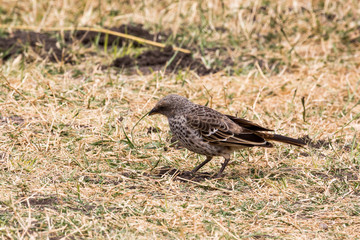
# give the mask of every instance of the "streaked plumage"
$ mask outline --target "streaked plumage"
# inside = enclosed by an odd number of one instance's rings
[[[211,160],[213,156],[223,156],[225,160],[218,174],[220,175],[224,170],[230,159],[230,154],[235,150],[244,148],[257,146],[262,147],[270,147],[274,146],[268,140],[278,141],[298,146],[303,146],[307,145],[303,141],[271,133],[272,130],[268,129],[244,119],[220,113],[208,107],[196,104],[179,95],[171,94],[161,99],[149,113],[149,115],[156,114],[160,114],[165,115],[168,119],[171,131],[182,146],[193,152],[207,156],[206,160],[193,170],[194,173]]]

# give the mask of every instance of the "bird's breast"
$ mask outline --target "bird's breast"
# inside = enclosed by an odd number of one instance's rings
[[[225,150],[227,150],[224,146],[210,144],[209,142],[203,140],[199,130],[191,127],[186,123],[185,117],[180,117],[176,118],[169,118],[169,123],[170,129],[173,135],[178,140],[180,144],[189,150],[199,154],[210,156],[216,156],[223,155]]]

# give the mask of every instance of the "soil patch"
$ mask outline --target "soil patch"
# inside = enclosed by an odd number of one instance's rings
[[[162,132],[161,131],[161,129],[157,127],[152,127],[151,125],[148,129],[147,127],[147,134],[156,133]]]
[[[130,41],[114,35],[109,35],[102,33],[80,30],[79,30],[73,33],[69,32],[65,33],[65,41],[70,44],[75,39],[85,44],[90,44],[93,42],[97,42],[98,45],[103,46],[106,44],[109,46],[115,46],[121,47],[126,42]],[[161,32],[153,34],[143,28],[143,25],[139,24],[126,24],[128,25],[123,24],[118,27],[108,28],[107,29],[117,32],[123,33],[158,42],[164,41],[168,38],[167,34]],[[142,44],[134,41],[132,45],[136,47],[143,46]]]
[[[0,114],[0,125],[9,124],[11,124],[20,125],[25,123],[25,119],[20,116],[16,115],[14,115],[7,117],[2,117]]]
[[[56,206],[62,202],[55,196],[35,196],[30,198],[29,197],[28,201],[25,200],[21,202],[21,204],[27,206],[29,203],[30,205],[31,206],[36,207],[42,209],[46,207],[51,207]]]
[[[307,135],[304,136],[299,139],[303,141],[309,146],[309,147],[317,149],[323,148],[328,149],[331,147],[331,142],[328,140],[322,139],[318,140],[314,140],[312,139]],[[353,146],[353,144],[348,144],[344,145],[340,144],[339,147],[346,151],[350,151],[355,148],[358,147],[358,143],[356,141]],[[306,153],[303,153],[300,155],[307,156]]]
[[[2,53],[1,57],[4,61],[8,59],[12,56],[15,56],[23,53],[30,46],[38,54],[43,58],[48,57],[51,62],[58,62],[63,61],[67,63],[72,62],[71,57],[66,53],[65,49],[58,45],[58,40],[48,34],[44,33],[40,33],[28,31],[16,31],[8,37],[0,37],[0,53]]]
[[[313,175],[326,180],[337,179],[341,181],[358,181],[360,176],[359,175],[358,170],[360,169],[344,169],[336,168],[338,169],[333,169],[330,171],[325,173],[323,172],[313,171],[311,172]]]
[[[5,60],[23,53],[30,47],[42,58],[46,58],[52,62],[56,62],[75,63],[69,51],[67,46],[72,44],[77,41],[82,43],[85,47],[95,42],[99,47],[104,45],[121,47],[125,43],[131,41],[117,36],[109,35],[102,33],[80,30],[72,32],[69,31],[65,32],[63,40],[53,33],[40,33],[29,31],[17,31],[11,34],[7,37],[0,37],[0,57]],[[177,72],[175,71],[186,69],[195,71],[199,75],[206,75],[221,70],[217,68],[207,68],[200,59],[193,58],[192,55],[174,51],[172,47],[169,46],[163,49],[148,49],[137,56],[126,55],[113,61],[109,66],[123,69],[138,70],[144,73],[148,73],[157,70],[164,69],[168,72]],[[111,28],[109,30],[128,34],[149,40],[161,42],[166,42],[169,35],[163,32],[153,34],[146,30],[139,24],[129,24]],[[134,41],[132,43],[132,47],[146,47],[148,46]]]
[[[140,71],[145,72],[152,70],[158,70],[164,67],[168,71],[173,72],[181,69],[185,69],[194,70],[197,74],[201,75],[205,75],[219,71],[219,69],[208,68],[202,63],[200,59],[194,59],[191,54],[187,54],[180,52],[175,52],[171,46],[168,46],[162,50],[149,50],[144,52],[138,56],[133,58],[127,55],[123,57],[115,59],[111,65],[111,66],[120,68],[139,67]]]
[[[329,148],[331,143],[332,142],[330,142],[326,140],[313,140],[307,135],[306,135],[298,139],[304,141],[308,146],[312,148],[319,149],[324,147],[325,148]]]
[[[89,176],[85,176],[84,178],[84,182],[92,184],[109,185],[115,185],[115,186],[123,182],[123,179],[118,178],[114,179],[112,179],[100,176],[93,177]]]

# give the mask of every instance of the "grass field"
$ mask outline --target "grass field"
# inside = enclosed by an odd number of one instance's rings
[[[34,0],[29,1],[3,1],[0,6],[0,23],[9,26],[65,27],[71,26],[110,27],[131,23],[140,23],[151,32],[160,31],[170,35],[166,43],[189,49],[206,67],[220,69],[215,73],[200,75],[189,69],[173,71],[144,71],[106,67],[116,58],[127,54],[135,56],[152,47],[145,45],[139,47],[129,41],[120,48],[75,42],[67,46],[74,63],[51,62],[29,46],[22,53],[0,61],[0,237],[4,239],[360,239],[360,147],[358,143],[360,126],[360,3],[356,1],[217,1],[136,1],[55,1]],[[256,148],[235,152],[223,178],[201,178],[187,179],[164,173],[163,168],[173,168],[189,171],[205,158],[183,149],[175,149],[170,142],[171,136],[166,119],[160,116],[143,117],[160,98],[171,93],[186,96],[194,102],[207,105],[221,112],[246,118],[287,136],[311,138],[313,146],[302,149],[282,144],[270,149]],[[219,170],[222,159],[217,157],[200,171],[214,173]],[[0,29],[0,37],[7,37],[14,29],[7,27]],[[62,33],[57,35],[61,45]]]

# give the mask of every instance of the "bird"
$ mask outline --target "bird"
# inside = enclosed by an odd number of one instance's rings
[[[218,156],[224,157],[224,161],[217,175],[220,177],[223,173],[230,160],[230,156],[234,151],[251,147],[261,147],[270,148],[274,146],[270,141],[282,142],[300,147],[305,147],[306,143],[300,139],[296,139],[272,133],[273,130],[264,127],[245,119],[229,115],[223,114],[209,107],[193,103],[188,99],[182,96],[174,94],[170,94],[160,99],[152,109],[148,113],[149,116],[157,114],[163,115],[167,117],[170,129],[173,135],[181,146],[195,153],[206,156],[205,160],[194,168],[190,173],[194,174],[207,163],[211,161],[213,157]]]

